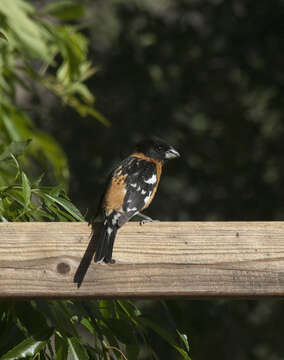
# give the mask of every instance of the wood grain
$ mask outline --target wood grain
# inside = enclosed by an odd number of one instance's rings
[[[94,264],[92,260],[95,244],[89,244],[90,229],[86,223],[35,223],[0,223],[0,298],[72,298],[167,297],[207,298],[212,297],[245,297],[284,296],[284,222],[170,222],[152,223],[141,226],[136,222],[128,223],[119,230],[114,249],[114,257],[117,261],[115,265]]]

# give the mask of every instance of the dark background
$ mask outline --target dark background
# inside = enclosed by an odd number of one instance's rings
[[[284,220],[284,169],[283,165],[284,147],[284,123],[283,119],[284,89],[284,1],[278,0],[271,1],[217,0],[206,1],[158,0],[152,1],[102,0],[85,2],[87,11],[82,24],[83,31],[90,41],[90,57],[97,66],[98,71],[88,84],[96,96],[97,108],[112,122],[109,128],[90,118],[80,118],[77,114],[44,95],[34,100],[34,117],[39,126],[53,134],[68,155],[71,176],[69,196],[79,208],[90,217],[96,206],[108,171],[118,161],[129,154],[135,142],[143,137],[155,134],[165,139],[177,148],[182,156],[180,160],[171,162],[166,166],[158,193],[147,214],[161,220],[181,221],[232,220]],[[189,337],[192,358],[197,360],[216,359],[246,360],[251,359],[279,360],[284,358],[283,325],[284,316],[283,302],[279,300],[243,301],[216,300],[212,301],[167,301],[175,322]],[[155,302],[142,302],[143,306],[162,320],[164,315],[155,310]],[[48,101],[54,101],[51,111],[41,111]],[[167,352],[163,358],[170,359],[172,355]],[[161,352],[164,345],[157,342]]]

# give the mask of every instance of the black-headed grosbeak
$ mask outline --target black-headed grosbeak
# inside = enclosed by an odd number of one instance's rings
[[[119,166],[112,172],[105,192],[103,196],[98,210],[103,213],[103,222],[102,229],[96,240],[96,252],[94,260],[96,262],[114,263],[115,262],[112,258],[113,245],[116,236],[117,230],[134,216],[137,215],[143,218],[140,225],[153,220],[140,212],[149,206],[155,195],[160,179],[163,164],[166,160],[175,158],[180,156],[178,152],[171,146],[161,140],[156,138],[152,138],[141,142],[137,145],[135,151],[131,155],[121,162]]]

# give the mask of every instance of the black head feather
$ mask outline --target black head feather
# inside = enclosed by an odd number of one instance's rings
[[[171,145],[167,144],[164,140],[154,137],[155,138],[150,138],[142,141],[137,144],[136,147],[136,151],[142,153],[146,156],[150,157],[156,160],[162,161],[175,158],[180,156],[180,155],[177,150],[174,149]]]

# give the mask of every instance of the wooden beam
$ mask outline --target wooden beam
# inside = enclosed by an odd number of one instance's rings
[[[89,244],[90,229],[86,223],[35,223],[0,223],[0,298],[71,298],[168,297],[206,298],[211,297],[245,297],[284,296],[284,222],[164,222],[147,224],[141,227],[137,222],[128,223],[119,232],[115,243],[114,257],[117,261],[115,265],[94,264],[92,260],[95,244]]]

